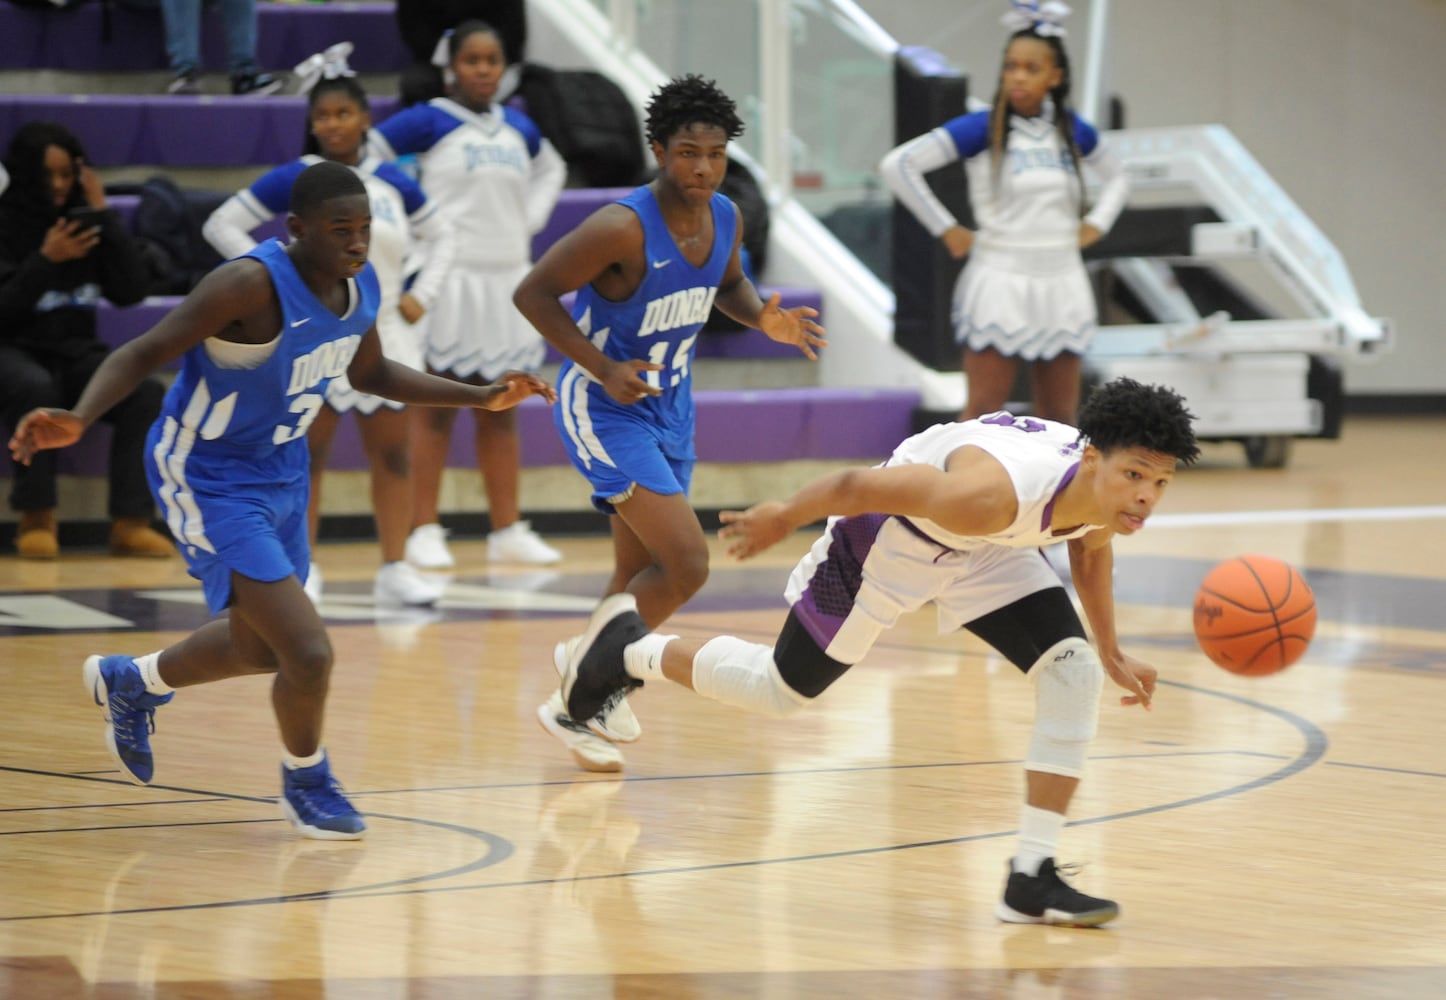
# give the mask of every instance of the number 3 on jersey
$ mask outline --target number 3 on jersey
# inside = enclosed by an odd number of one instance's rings
[[[678,385],[688,376],[693,345],[697,338],[697,334],[675,344],[664,341],[654,344],[649,352],[647,361],[663,367],[664,371],[648,371],[641,373],[645,382],[653,388],[670,388]],[[662,381],[664,376],[669,377],[666,386]],[[670,349],[672,353],[671,362],[667,361]]]
[[[290,403],[289,411],[299,415],[294,425],[280,424],[275,427],[273,434],[273,444],[279,445],[303,437],[320,411],[324,398],[322,394],[314,393],[306,393],[297,397]]]

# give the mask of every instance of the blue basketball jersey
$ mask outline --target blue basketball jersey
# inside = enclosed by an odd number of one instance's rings
[[[337,316],[307,288],[280,242],[270,239],[246,254],[265,264],[281,305],[282,325],[274,351],[255,368],[223,368],[213,361],[202,343],[185,353],[180,374],[168,392],[158,421],[159,439],[151,456],[168,490],[185,494],[188,483],[231,491],[252,486],[278,486],[304,481],[308,474],[308,454],[304,436],[322,406],[328,382],[345,372],[363,336],[375,323],[381,294],[375,274],[369,263],[350,284],[350,306],[345,316]]]
[[[674,458],[693,459],[694,407],[691,392],[691,366],[697,337],[707,319],[734,245],[737,229],[736,208],[726,196],[714,193],[711,202],[714,232],[712,249],[702,267],[694,267],[682,254],[667,227],[650,187],[642,186],[617,202],[636,213],[643,228],[647,269],[637,289],[625,300],[613,301],[600,296],[590,284],[580,289],[575,300],[572,317],[582,332],[604,355],[617,360],[643,359],[663,366],[661,371],[641,373],[645,379],[663,392],[627,406],[614,402],[588,372],[567,360],[559,373],[560,417],[573,448],[586,446],[577,433],[585,425],[614,415],[648,423],[664,453]]]

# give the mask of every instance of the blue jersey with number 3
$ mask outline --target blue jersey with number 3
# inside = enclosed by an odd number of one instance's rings
[[[665,454],[683,459],[693,458],[694,408],[691,393],[691,366],[696,339],[707,319],[733,249],[737,227],[735,205],[725,196],[715,193],[710,201],[714,232],[711,250],[701,267],[695,267],[681,252],[668,229],[650,187],[642,186],[617,202],[635,212],[643,228],[647,270],[632,296],[620,301],[607,300],[588,285],[577,293],[572,315],[579,328],[602,353],[616,360],[642,359],[662,366],[662,370],[641,373],[647,382],[663,391],[660,396],[645,398],[627,407],[617,403],[583,370],[566,361],[558,379],[564,409],[575,414],[589,411],[596,418],[609,410],[624,411],[633,419],[647,421],[660,433],[659,442]],[[585,404],[574,396],[585,391]]]
[[[351,281],[347,315],[337,316],[308,289],[280,243],[270,239],[246,254],[266,265],[281,306],[282,324],[275,350],[256,368],[226,368],[218,366],[200,343],[185,354],[180,374],[168,392],[159,419],[159,440],[151,457],[167,483],[240,489],[291,484],[308,475],[308,453],[304,436],[322,406],[328,382],[345,372],[364,334],[375,324],[380,297],[376,275],[369,264]]]

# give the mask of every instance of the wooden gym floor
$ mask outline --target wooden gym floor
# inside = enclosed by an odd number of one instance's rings
[[[808,712],[785,722],[754,719],[658,683],[634,698],[646,731],[621,776],[585,775],[536,725],[534,710],[554,687],[550,647],[578,629],[606,577],[609,550],[603,538],[561,539],[568,560],[556,571],[489,570],[481,543],[462,541],[448,599],[434,615],[378,614],[370,605],[371,544],[328,545],[318,554],[329,584],[325,609],[338,655],[326,737],[338,774],[371,823],[362,844],[301,841],[275,808],[278,746],[263,677],[186,690],[156,715],[156,783],[144,789],[121,780],[102,744],[102,719],[79,682],[85,654],[156,650],[207,618],[179,560],[158,564],[71,553],[50,566],[0,558],[0,996],[19,998],[637,998],[1269,997],[1414,998],[1446,995],[1446,687],[1446,475],[1439,418],[1353,418],[1341,442],[1300,442],[1286,470],[1247,470],[1236,446],[1211,445],[1202,467],[1181,474],[1153,524],[1117,545],[1119,625],[1127,649],[1159,666],[1164,680],[1153,713],[1123,710],[1107,695],[1088,773],[1061,844],[1061,860],[1085,862],[1078,885],[1121,902],[1120,920],[1093,931],[1002,925],[991,916],[1017,825],[1021,762],[1032,712],[1029,685],[973,638],[935,635],[929,613],[910,618]],[[1240,679],[1215,668],[1193,647],[1189,609],[1195,587],[1213,562],[1246,551],[1272,553],[1301,567],[1319,596],[1321,626],[1305,660],[1273,678]],[[811,532],[752,564],[716,556],[710,585],[672,624],[672,631],[770,640],[782,618],[781,586]]]

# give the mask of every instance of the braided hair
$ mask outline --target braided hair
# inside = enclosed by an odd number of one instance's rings
[[[1032,27],[1014,32],[1007,40],[1005,50],[1017,39],[1026,38],[1041,41],[1049,46],[1056,65],[1061,71],[1060,83],[1048,92],[1055,108],[1054,126],[1071,160],[1079,188],[1079,206],[1081,219],[1086,215],[1086,199],[1084,181],[1080,165],[1081,157],[1075,135],[1076,114],[1070,102],[1071,73],[1068,55],[1060,36],[1051,34],[1040,34]],[[997,193],[1001,176],[1004,153],[1008,142],[1010,110],[1001,72],[992,104],[989,126],[989,138],[993,185]]]

